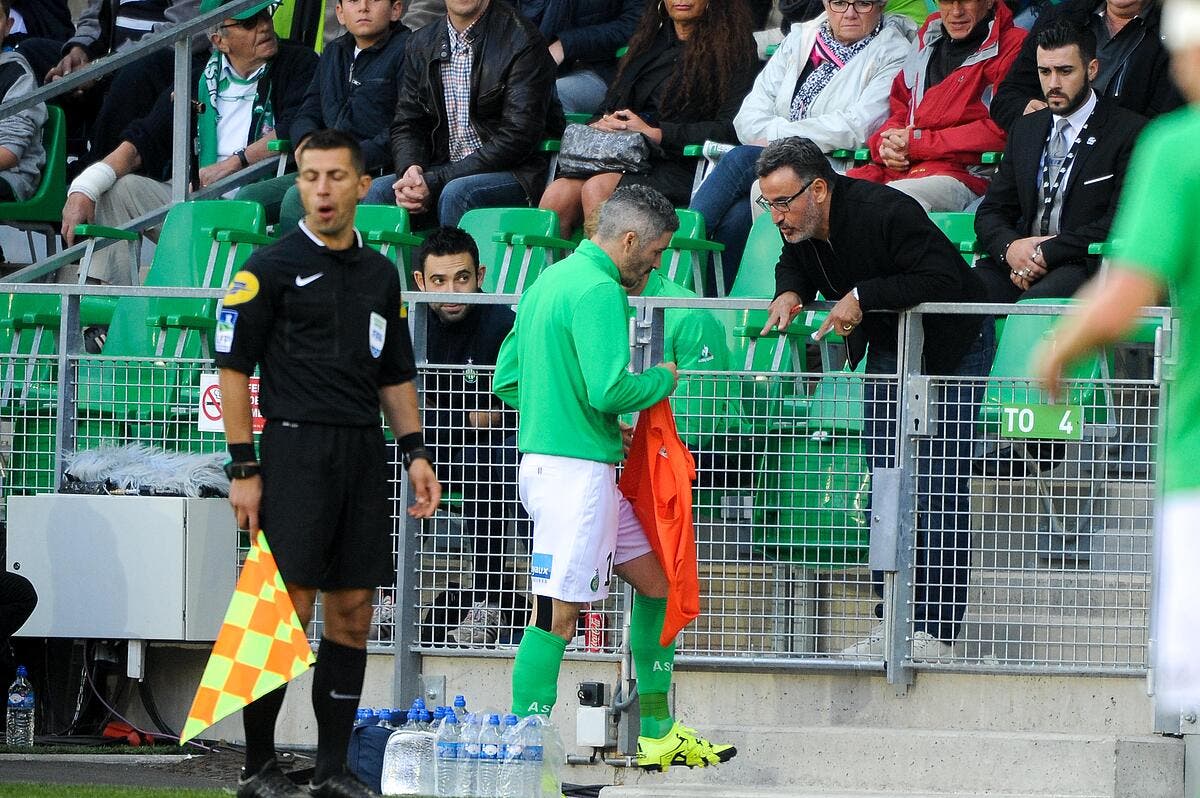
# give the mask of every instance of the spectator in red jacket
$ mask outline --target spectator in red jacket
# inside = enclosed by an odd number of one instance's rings
[[[885,183],[913,197],[928,211],[963,211],[987,190],[987,180],[979,169],[980,153],[1004,149],[1005,133],[989,116],[990,100],[1020,51],[1026,32],[1013,26],[1012,15],[1004,3],[993,0],[938,0],[939,11],[931,15],[918,34],[918,48],[892,83],[889,118],[868,142],[873,162],[848,172],[849,176]]]

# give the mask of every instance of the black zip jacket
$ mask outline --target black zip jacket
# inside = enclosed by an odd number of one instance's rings
[[[426,183],[435,198],[449,180],[482,173],[510,171],[522,185],[530,201],[536,203],[545,187],[550,157],[538,149],[541,140],[560,137],[564,126],[563,112],[554,92],[556,66],[540,33],[507,2],[494,0],[475,24],[470,119],[484,146],[457,162],[450,163],[447,118],[440,65],[451,57],[445,16],[410,35],[396,111],[390,130],[394,167],[400,176],[413,164],[422,166]]]
[[[306,89],[311,82],[317,66],[317,55],[309,48],[281,40],[266,79],[259,81],[256,104],[263,103],[269,91],[274,112],[276,137],[282,139],[291,139],[290,127],[300,108]],[[131,123],[122,134],[121,138],[135,146],[142,161],[139,173],[157,180],[168,180],[171,174],[173,106],[172,88],[168,88],[161,94],[148,115]],[[189,86],[194,93],[207,59],[206,53],[204,58],[194,58]],[[196,172],[196,158],[191,158],[193,176]],[[193,104],[193,131],[195,131],[195,104]]]
[[[382,40],[355,56],[355,39],[349,32],[331,43],[321,57],[298,114],[290,129],[293,143],[297,145],[310,133],[323,129],[337,129],[355,136],[362,148],[367,171],[374,176],[391,173],[392,164],[388,127],[397,102],[397,92],[402,76],[405,47],[411,31],[398,22]]]
[[[828,301],[837,301],[857,287],[864,320],[847,338],[847,355],[852,367],[862,358],[868,344],[877,352],[896,352],[898,315],[871,311],[906,309],[924,302],[983,302],[984,285],[916,201],[885,185],[837,175],[831,185],[829,242],[812,239],[785,245],[776,268],[776,295],[795,290],[804,305],[813,301],[818,291]],[[924,318],[925,343],[924,361],[928,373],[942,375],[953,374],[978,333],[980,316],[930,315]]]

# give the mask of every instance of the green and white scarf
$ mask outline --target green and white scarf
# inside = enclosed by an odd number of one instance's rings
[[[214,50],[201,75],[197,89],[197,96],[201,102],[197,119],[197,135],[196,154],[199,167],[210,166],[218,160],[218,127],[220,120],[218,98],[231,85],[232,79],[224,73],[225,57],[220,51]],[[270,63],[266,63],[257,73],[257,82],[260,87],[256,95],[247,144],[257,140],[275,127],[270,82],[266,83],[265,93],[261,87],[269,79]]]

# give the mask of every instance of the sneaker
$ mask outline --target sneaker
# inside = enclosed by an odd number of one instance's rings
[[[282,772],[277,761],[272,759],[255,774],[247,777],[245,767],[240,772],[236,794],[237,798],[307,798],[307,793],[294,783]]]
[[[933,660],[950,658],[954,657],[954,650],[953,646],[935,637],[927,631],[916,631],[913,636],[911,644],[911,659],[916,660]]]
[[[639,735],[638,742],[637,763],[639,767],[649,771],[666,772],[673,765],[685,765],[690,768],[720,764],[733,758],[737,752],[735,747],[730,745],[715,745],[697,735],[695,731],[676,721],[671,730],[665,737],[657,739]]]
[[[447,641],[461,645],[482,645],[495,643],[498,637],[501,615],[501,611],[498,606],[481,601],[475,603],[464,618],[459,626],[446,634]]]
[[[319,784],[314,783],[309,786],[309,795],[321,798],[380,798],[380,794],[372,790],[356,777],[348,771],[344,771]]]
[[[864,657],[883,657],[885,652],[884,637],[884,623],[881,621],[870,630],[867,637],[842,650],[841,654],[845,656]]]

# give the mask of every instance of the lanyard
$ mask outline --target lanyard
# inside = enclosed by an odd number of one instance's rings
[[[1040,235],[1047,235],[1050,224],[1051,216],[1055,201],[1087,130],[1090,118],[1082,125],[1051,184],[1050,175],[1050,165],[1048,161],[1049,146],[1055,134],[1055,129],[1053,123],[1047,137],[1042,152],[1040,169],[1042,177],[1041,191],[1043,206],[1040,216]]]

